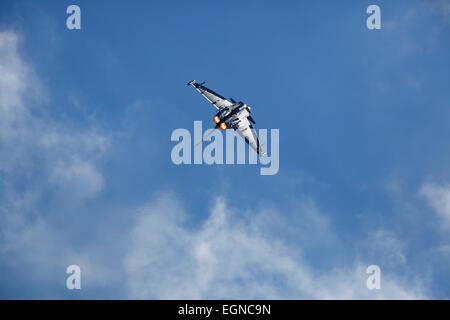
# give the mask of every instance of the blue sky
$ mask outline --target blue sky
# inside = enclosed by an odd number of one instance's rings
[[[132,1],[76,1],[81,9],[81,30],[66,29],[66,6],[76,3],[61,1],[2,1],[0,11],[0,298],[32,298],[144,298],[359,298],[450,298],[450,154],[448,143],[450,136],[450,40],[450,1],[284,1],[202,1],[190,2]],[[170,160],[172,130],[179,128],[192,130],[194,119],[212,127],[213,109],[185,83],[193,79],[204,81],[215,91],[251,105],[258,128],[280,129],[280,171],[275,176],[261,176],[257,165],[174,165]],[[82,271],[82,290],[69,291],[65,286],[67,265],[78,264]],[[366,267],[379,264],[382,272],[381,290],[366,289]],[[371,3],[381,6],[382,30],[368,30],[366,9]]]

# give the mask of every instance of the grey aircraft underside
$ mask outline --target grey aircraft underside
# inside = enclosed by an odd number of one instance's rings
[[[222,96],[208,88],[203,86],[204,82],[199,84],[194,79],[186,84],[191,85],[197,90],[217,109],[217,113],[213,118],[213,120],[216,125],[214,129],[219,129],[224,130],[232,128],[247,142],[252,149],[256,151],[259,156],[263,156],[265,155],[260,144],[256,131],[253,126],[255,122],[251,116],[251,108],[242,102],[237,102],[230,98],[231,102]]]

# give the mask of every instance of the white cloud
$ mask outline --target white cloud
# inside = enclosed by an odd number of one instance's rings
[[[165,195],[142,209],[130,236],[131,240],[130,250],[124,261],[125,270],[127,274],[130,298],[198,299],[202,298],[215,299],[229,298],[318,299],[377,299],[412,299],[425,297],[420,286],[415,283],[404,282],[394,275],[384,275],[382,279],[382,291],[372,291],[367,289],[366,282],[368,276],[365,272],[366,268],[360,261],[350,262],[346,268],[331,269],[325,273],[315,272],[313,265],[304,260],[301,255],[302,247],[308,244],[292,246],[281,237],[270,233],[267,228],[261,228],[260,218],[267,222],[267,212],[252,212],[251,216],[246,216],[232,208],[222,199],[218,199],[209,216],[200,227],[189,226],[188,219],[192,214],[188,215],[173,197]],[[284,219],[285,215],[274,210],[271,214],[279,220]],[[318,213],[310,212],[306,214],[299,212],[305,216]],[[312,230],[317,227],[311,224]]]
[[[49,207],[42,207],[43,198],[47,200],[50,194],[64,201],[70,201],[71,205],[97,195],[102,191],[104,183],[102,174],[97,168],[97,163],[105,154],[109,145],[109,139],[95,128],[78,128],[75,124],[65,121],[59,121],[44,115],[49,114],[47,94],[30,64],[20,54],[20,35],[11,31],[1,31],[0,36],[0,235],[0,249],[2,263],[13,265],[19,261],[32,263],[35,272],[54,276],[54,268],[73,255],[77,255],[58,228],[52,225]],[[40,107],[42,112],[36,112]]]
[[[103,177],[90,162],[83,162],[76,159],[71,163],[64,162],[55,166],[51,174],[51,180],[59,186],[63,190],[65,194],[70,194],[72,198],[79,199],[88,198],[88,197],[97,195],[103,188]]]
[[[18,108],[23,107],[22,95],[27,87],[27,83],[26,78],[29,71],[25,64],[24,65],[17,54],[18,38],[16,34],[11,32],[0,32],[0,109],[2,116],[8,115],[12,108]]]
[[[400,238],[393,232],[389,230],[382,229],[378,229],[370,234],[367,240],[366,247],[369,247],[374,254],[379,257],[379,260],[383,259],[383,265],[389,265],[404,264],[407,262],[406,257],[406,246]]]
[[[74,183],[78,186],[86,187],[84,191],[85,196],[95,195],[102,189],[101,173],[96,169],[96,162],[105,152],[108,146],[108,138],[98,133],[95,128],[81,129],[75,128],[69,123],[64,123],[42,116],[37,116],[32,110],[45,101],[37,98],[44,95],[44,90],[29,64],[21,56],[19,50],[19,37],[15,32],[3,31],[0,35],[0,149],[2,156],[0,160],[0,174],[4,174],[4,184],[14,185],[15,181],[24,178],[29,186],[35,183],[46,184],[45,176],[50,176],[57,181],[58,187],[62,183]],[[35,181],[38,177],[41,181]]]
[[[421,187],[420,194],[424,196],[427,200],[429,205],[435,210],[439,218],[442,227],[446,229],[450,228],[450,185],[439,185],[430,183],[426,183]]]

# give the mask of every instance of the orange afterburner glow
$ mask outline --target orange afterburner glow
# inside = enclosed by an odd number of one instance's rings
[[[217,116],[216,115],[213,119],[214,123],[218,124],[220,122],[220,118]]]
[[[220,125],[220,129],[225,130],[227,129],[227,125],[225,123],[221,123]]]

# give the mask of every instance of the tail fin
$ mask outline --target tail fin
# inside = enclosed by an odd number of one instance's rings
[[[192,85],[196,83],[196,80],[193,80],[187,83],[188,87],[190,85]]]

